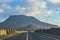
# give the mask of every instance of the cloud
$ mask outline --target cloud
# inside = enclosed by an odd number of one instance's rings
[[[32,12],[28,14],[25,15],[29,16],[35,16],[40,15],[40,11],[34,11],[36,12]]]
[[[16,14],[14,15],[20,15],[25,13],[26,12],[26,8],[24,7],[22,7],[18,5],[15,7],[15,10]]]
[[[41,4],[41,8],[46,8],[48,6],[46,5],[47,3],[43,1]]]
[[[52,10],[48,10],[45,15],[46,16],[50,16],[54,13],[53,12]]]
[[[36,15],[40,15],[41,14],[41,11],[44,11],[43,9],[47,8],[47,3],[45,1],[42,1],[41,0],[39,1],[39,0],[27,0],[27,4],[26,4],[27,6],[25,7],[23,6],[22,7],[20,5],[16,5],[15,7],[13,7],[5,3],[4,3],[0,5],[0,8],[4,9],[6,11],[6,13],[10,13],[12,15],[14,14],[14,15],[20,15],[20,14],[23,14],[23,15],[36,16]],[[5,1],[9,2],[10,1],[10,2],[14,0],[11,0],[11,1],[9,0],[8,1],[6,0]],[[28,5],[27,4],[28,4]]]
[[[45,10],[44,9],[48,8],[47,7],[47,3],[45,1],[41,0],[28,0],[29,3],[27,4],[31,5],[29,10],[26,11],[31,11],[26,15],[32,16],[41,15],[43,10],[44,12]]]
[[[24,6],[17,5],[15,7],[13,7],[5,3],[5,4],[3,4],[0,6],[2,9],[6,10],[6,13],[11,14],[11,15],[21,15],[22,14],[22,15],[27,15],[27,16],[35,16],[36,18],[37,16],[41,16],[42,15],[43,18],[46,15],[46,16],[49,16],[53,14],[53,12],[51,10],[47,10],[47,2],[43,0],[27,0],[27,4],[26,4],[27,6],[25,7]],[[46,14],[44,15],[44,14]],[[12,1],[12,0],[11,0]],[[28,5],[27,4],[28,4]]]
[[[60,28],[60,21],[51,21],[49,22],[48,20],[48,23],[58,25]]]
[[[55,4],[60,3],[60,0],[46,0],[48,1]]]
[[[2,14],[3,16],[2,15],[3,19],[11,15],[27,15],[27,16],[33,16],[42,21],[47,22],[47,20],[46,20],[48,16],[51,17],[51,15],[56,14],[56,13],[59,14],[59,11],[55,11],[55,9],[57,9],[57,7],[55,7],[56,5],[54,7],[54,4],[59,3],[60,1],[57,0],[55,1],[55,0],[47,0],[47,1],[44,1],[44,0],[27,0],[27,2],[25,4],[14,4],[14,5],[11,5],[11,4],[6,4],[17,0],[0,0],[0,13],[4,13]],[[49,21],[49,23],[53,23],[53,22]],[[49,1],[47,2],[47,1]],[[21,6],[21,5],[23,5]],[[59,8],[58,9],[59,10]],[[19,0],[20,1],[20,0]],[[16,2],[17,3],[17,2]],[[49,3],[48,3],[49,2]],[[12,3],[13,4],[13,3]],[[53,3],[53,4],[52,3]],[[52,5],[51,4],[52,4]],[[15,5],[15,6],[14,6]],[[14,7],[13,7],[14,6]],[[0,16],[1,17],[1,16]]]
[[[6,16],[11,15],[12,15],[14,11],[14,8],[11,6],[5,3],[6,4],[1,4],[0,7],[1,10],[2,8],[1,13],[4,13],[1,15],[8,15]]]
[[[2,4],[0,7],[4,9],[12,9],[12,7],[10,5],[6,4]]]
[[[0,13],[3,13],[5,11],[2,9],[0,9]]]
[[[13,0],[0,0],[0,3],[5,3],[15,1]]]
[[[31,5],[36,7],[45,8],[46,8],[47,3],[45,1],[41,0],[28,0],[28,1],[30,4]]]
[[[16,10],[20,11],[21,10],[22,11],[27,9],[18,5],[16,6]]]
[[[1,4],[0,5],[0,14],[1,12],[0,17],[0,22],[2,22],[8,18],[13,12],[12,11],[13,8],[9,5],[5,3]]]

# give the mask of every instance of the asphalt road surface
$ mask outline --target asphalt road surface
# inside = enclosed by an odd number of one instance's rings
[[[60,37],[51,36],[50,34],[50,36],[46,34],[40,33],[40,34],[33,32],[25,32],[27,33],[23,33],[16,36],[4,39],[5,40],[60,40],[59,37],[60,39]]]
[[[8,38],[2,40],[25,40],[27,36],[26,37],[27,33],[23,33],[18,35]]]

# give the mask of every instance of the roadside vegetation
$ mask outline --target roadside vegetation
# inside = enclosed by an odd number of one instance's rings
[[[20,30],[12,29],[2,29],[1,27],[0,32],[0,40],[3,39],[14,36],[20,34],[22,32]]]
[[[40,33],[46,33],[56,35],[60,36],[60,28],[52,28],[50,29],[40,29],[35,31],[35,32]]]

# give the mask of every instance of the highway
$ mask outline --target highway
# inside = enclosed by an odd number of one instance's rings
[[[37,34],[39,33],[31,32],[27,32],[25,33],[24,33],[17,35],[16,36],[4,39],[5,40],[60,40],[60,37],[58,36],[59,37],[55,36],[57,37],[49,35],[41,33]]]
[[[18,35],[8,38],[2,40],[25,40],[27,36],[27,33],[23,33]]]

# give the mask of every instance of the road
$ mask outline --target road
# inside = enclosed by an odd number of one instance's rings
[[[27,33],[23,33],[16,36],[4,39],[5,40],[60,40],[59,38],[60,38],[60,37],[55,37],[56,36],[52,37],[54,36],[50,36],[46,34],[40,33],[40,34],[33,32],[25,32]]]
[[[25,40],[27,36],[26,37],[27,33],[23,33],[18,35],[8,38],[2,40]]]

